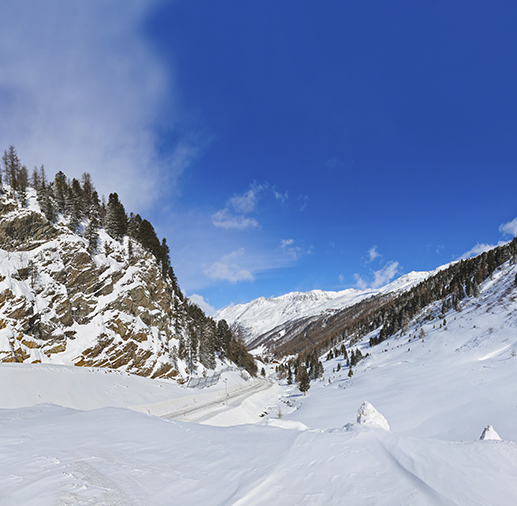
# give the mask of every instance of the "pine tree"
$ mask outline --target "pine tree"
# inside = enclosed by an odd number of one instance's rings
[[[301,366],[300,366],[297,379],[299,389],[304,395],[305,396],[307,391],[310,389],[310,378],[305,367]]]
[[[32,187],[38,192],[40,190],[41,184],[41,180],[39,171],[37,167],[34,167],[32,174],[31,183]]]
[[[40,189],[38,193],[37,199],[41,210],[49,222],[54,222],[56,218],[56,212],[51,194],[51,188],[42,182]]]
[[[110,193],[106,213],[105,226],[107,233],[116,240],[121,240],[127,231],[127,218],[124,207],[119,200],[117,193]]]
[[[88,208],[87,217],[91,219],[95,218],[100,227],[101,221],[101,206],[97,192],[94,190],[90,198],[90,203]]]
[[[67,200],[68,186],[64,172],[59,171],[55,176],[53,184],[52,183],[53,196],[56,204],[57,212],[61,213],[65,213],[66,201]]]
[[[22,207],[24,207],[27,203],[27,195],[28,177],[28,173],[27,168],[24,164],[19,168],[18,177],[18,184],[17,182],[19,196],[19,200]]]
[[[21,166],[21,164],[15,149],[11,144],[8,149],[4,150],[4,154],[2,160],[4,168],[5,174],[6,183],[11,186],[13,190],[18,191],[18,177]]]
[[[88,243],[88,251],[92,254],[96,254],[98,250],[99,240],[99,235],[98,230],[99,226],[97,218],[93,215],[91,219],[90,219],[85,231],[85,238]]]

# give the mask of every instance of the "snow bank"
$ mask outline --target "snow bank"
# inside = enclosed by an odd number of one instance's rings
[[[303,423],[291,420],[269,419],[266,424],[270,426],[291,430],[295,430],[302,431],[309,430],[309,428]]]
[[[483,431],[480,437],[480,440],[496,440],[500,441],[501,439],[497,432],[495,431],[491,425],[488,425]]]
[[[389,425],[385,417],[376,410],[370,402],[364,401],[358,411],[357,418],[357,422],[362,425],[365,425],[375,427],[379,427],[386,430],[390,431]]]

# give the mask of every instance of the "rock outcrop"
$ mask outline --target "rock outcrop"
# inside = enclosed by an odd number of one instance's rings
[[[92,254],[88,251],[86,239],[72,232],[63,224],[51,224],[39,210],[36,203],[35,194],[30,194],[29,205],[22,208],[18,202],[5,196],[0,196],[0,362],[49,362],[89,366],[110,367],[145,376],[181,379],[187,375],[185,363],[177,357],[187,318],[182,299],[175,294],[153,255],[134,242],[130,252],[127,236],[120,242],[112,239],[101,228],[99,252]]]

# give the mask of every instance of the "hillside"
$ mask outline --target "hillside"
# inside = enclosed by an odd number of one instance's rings
[[[307,292],[292,292],[278,297],[270,298],[261,297],[248,303],[228,306],[215,314],[215,319],[223,319],[240,329],[247,344],[254,342],[261,336],[270,333],[274,329],[287,323],[291,323],[298,319],[314,317],[318,315],[323,316],[356,304],[365,299],[375,296],[404,290],[420,282],[432,273],[426,272],[412,272],[401,277],[389,284],[377,289],[332,291],[314,290]]]
[[[127,215],[116,194],[111,194],[107,205],[100,203],[89,177],[85,177],[82,185],[76,180],[70,181],[60,172],[51,183],[45,183],[45,175],[35,170],[32,182],[37,189],[29,187],[21,166],[16,161],[14,172],[5,171],[11,185],[0,185],[0,362],[44,363],[111,368],[153,378],[168,378],[183,382],[192,375],[203,374],[222,366],[224,361],[232,361],[255,372],[254,362],[224,321],[216,322],[183,296],[171,266],[166,241],[159,241],[151,224],[137,215]],[[5,167],[9,159],[4,155]]]

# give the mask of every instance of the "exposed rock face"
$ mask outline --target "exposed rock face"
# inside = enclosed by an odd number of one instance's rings
[[[0,362],[49,362],[87,366],[107,366],[150,377],[164,377],[180,379],[185,374],[184,365],[177,360],[176,355],[184,314],[181,310],[181,301],[176,297],[153,256],[134,243],[130,259],[127,249],[127,237],[123,244],[115,241],[101,231],[102,253],[93,255],[88,252],[86,241],[63,225],[51,225],[33,204],[27,209],[21,209],[17,203],[5,197],[0,198]]]

